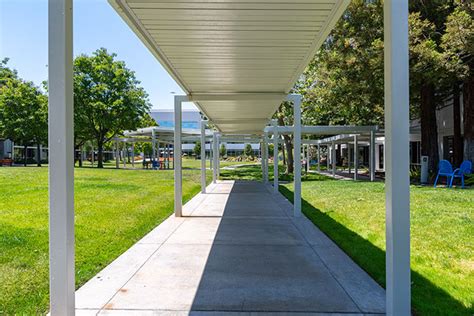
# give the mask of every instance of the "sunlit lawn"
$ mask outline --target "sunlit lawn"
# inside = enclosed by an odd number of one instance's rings
[[[474,189],[453,189],[411,186],[411,235],[412,305],[417,315],[473,315],[474,289]],[[302,192],[304,213],[378,282],[385,286],[385,203],[384,182],[343,181],[313,174],[303,177]],[[226,178],[261,179],[261,171],[259,166],[248,166],[220,173]],[[292,201],[293,195],[293,183],[280,184],[280,191]],[[270,176],[273,169],[270,165]]]
[[[173,171],[129,170],[75,168],[75,225],[76,247],[76,287],[80,286],[172,213],[173,207]],[[34,167],[0,168],[0,315],[45,313],[48,309],[48,198],[47,183],[48,171],[47,167],[38,168]],[[186,201],[199,191],[199,170],[183,170],[183,196]]]

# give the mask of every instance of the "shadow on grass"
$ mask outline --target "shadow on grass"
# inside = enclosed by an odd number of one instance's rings
[[[377,282],[385,288],[385,251],[379,248],[335,220],[302,198],[302,210],[306,217],[338,245],[344,251]],[[411,273],[412,289],[412,304],[414,315],[473,315],[474,309],[466,307],[445,291],[437,286],[417,272],[412,270]],[[280,186],[279,190],[287,199],[293,203],[293,192],[284,186]]]

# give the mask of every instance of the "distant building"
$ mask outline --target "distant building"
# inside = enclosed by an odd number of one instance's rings
[[[174,127],[174,111],[170,109],[161,109],[159,110],[151,110],[150,114],[153,119],[157,122],[160,127],[170,127],[170,128]],[[201,115],[199,111],[195,110],[182,110],[182,128],[193,129],[200,129]]]
[[[170,109],[153,109],[150,113],[151,117],[157,122],[160,127],[167,127],[171,128],[174,127],[174,111]],[[182,110],[182,125],[183,129],[200,129],[201,115],[198,110]],[[226,151],[228,156],[237,156],[242,155],[244,150],[245,144],[243,143],[228,143],[222,142],[226,147]],[[182,147],[183,152],[189,155],[193,154],[194,144],[183,144]],[[260,144],[251,144],[255,156],[259,155]],[[209,144],[206,144],[206,151],[209,152]]]

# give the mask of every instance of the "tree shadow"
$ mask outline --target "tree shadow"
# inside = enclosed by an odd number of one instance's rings
[[[385,288],[385,258],[386,252],[335,220],[319,209],[315,207],[304,199],[302,199],[302,211],[308,219],[331,239],[349,256],[378,283]],[[414,315],[474,315],[474,309],[466,307],[444,290],[434,284],[416,271],[411,270],[412,294],[412,306]],[[293,192],[281,185],[278,190],[293,204]]]

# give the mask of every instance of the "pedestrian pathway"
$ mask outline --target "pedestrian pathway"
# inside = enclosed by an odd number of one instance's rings
[[[330,240],[307,219],[292,217],[292,206],[283,196],[272,194],[270,188],[258,182],[221,181],[209,186],[206,194],[199,194],[184,206],[184,217],[178,218],[171,216],[103,270],[76,292],[77,315],[288,315],[352,315],[385,313],[385,291],[350,259]]]

